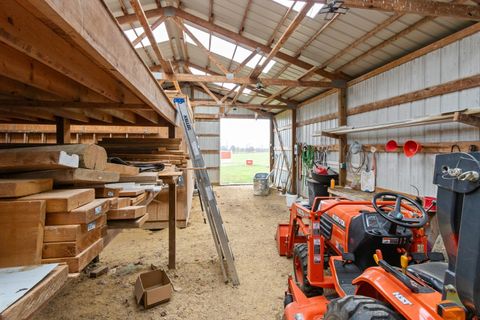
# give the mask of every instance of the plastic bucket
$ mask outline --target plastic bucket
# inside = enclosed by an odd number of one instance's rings
[[[385,148],[386,152],[395,152],[397,150],[398,146],[397,142],[394,140],[390,140],[386,143]]]
[[[286,193],[286,204],[289,209],[296,201],[298,197],[298,195],[296,194],[292,194]]]
[[[407,140],[404,145],[403,148],[405,156],[409,158],[413,157],[416,153],[420,152],[421,148],[421,144],[416,141],[412,140]]]

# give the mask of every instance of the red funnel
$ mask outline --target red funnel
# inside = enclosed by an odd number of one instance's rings
[[[409,158],[413,157],[416,153],[420,152],[421,148],[421,144],[413,140],[410,140],[406,141],[403,147],[404,152],[405,156]]]
[[[397,142],[394,140],[390,140],[386,143],[385,148],[385,150],[388,152],[395,152],[397,150],[398,146]]]

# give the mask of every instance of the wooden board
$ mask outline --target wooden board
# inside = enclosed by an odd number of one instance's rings
[[[130,198],[131,200],[131,201],[130,205],[134,206],[142,202],[146,199],[147,195],[147,193],[146,192],[134,197]]]
[[[159,230],[168,228],[169,221],[146,221],[142,228],[148,230]],[[187,227],[188,225],[187,221],[183,220],[177,220],[176,223],[177,228],[178,228],[182,229]]]
[[[110,200],[110,209],[118,209],[126,207],[131,205],[131,199],[127,197],[120,197],[118,198],[109,198]]]
[[[156,183],[158,180],[158,172],[142,172],[137,175],[129,176],[120,176],[120,182],[127,182],[146,183]]]
[[[123,229],[138,228],[142,228],[142,227],[148,219],[148,213],[145,214],[145,215],[134,220],[133,219],[129,220],[109,220],[108,223],[108,227],[110,228]]]
[[[41,249],[43,242],[46,205],[45,201],[0,201],[0,267],[8,267],[38,264],[41,262]]]
[[[62,225],[83,224],[87,224],[95,220],[103,214],[110,210],[110,204],[108,199],[96,199],[91,202],[87,204],[68,212],[47,213],[45,224],[48,225]]]
[[[118,173],[121,176],[131,176],[138,175],[139,173],[139,168],[133,166],[123,165],[119,164],[107,163],[105,167],[105,171],[109,171]]]
[[[68,154],[77,155],[79,162],[77,167],[91,169],[100,170],[104,170],[107,162],[107,154],[104,148],[94,144],[68,144],[66,145],[56,145],[29,147],[22,148],[8,149],[6,150],[12,150],[14,152],[34,152],[41,153],[58,152],[62,151]],[[1,155],[3,150],[1,150],[0,155]]]
[[[0,314],[0,320],[7,320],[28,319],[48,301],[64,286],[67,281],[68,273],[68,266],[64,265],[59,265],[40,282],[20,299],[10,306]]]
[[[63,242],[76,241],[77,237],[81,234],[81,225],[60,225],[58,226],[45,226],[43,243],[54,242]]]
[[[70,257],[74,257],[78,255],[91,245],[102,237],[102,227],[96,228],[88,232],[81,237],[77,241],[63,242],[58,242],[44,243],[42,251],[42,258],[55,258]]]
[[[68,212],[73,210],[88,203],[93,201],[95,197],[94,189],[58,189],[24,197],[18,199],[26,201],[35,200],[46,200],[46,209],[47,213],[62,212]]]
[[[46,191],[51,190],[53,186],[53,180],[49,179],[0,179],[0,198],[20,197],[34,194]]]
[[[98,198],[105,198],[118,197],[122,189],[120,188],[115,188],[102,186],[100,187],[95,187],[95,197]]]
[[[69,269],[69,273],[74,273],[82,271],[95,257],[99,255],[103,248],[103,237],[95,242],[78,255],[74,257],[56,258],[42,259],[42,264],[49,263],[66,263]]]
[[[0,173],[7,173],[27,171],[40,170],[71,168],[77,168],[79,164],[79,159],[77,155],[69,155],[63,151],[52,151],[48,152],[30,151],[23,151],[21,147],[20,149],[4,149],[0,150]]]
[[[17,178],[48,178],[53,179],[55,185],[60,185],[89,184],[96,183],[107,183],[118,182],[120,177],[118,173],[112,172],[94,170],[88,169],[79,168],[75,169],[51,170],[27,172],[14,175]]]
[[[123,189],[125,190],[121,190],[119,194],[120,197],[135,197],[146,192],[145,191],[144,189]]]
[[[108,220],[116,220],[135,219],[139,217],[144,216],[146,212],[146,206],[129,206],[119,209],[112,209],[108,211],[107,216]]]

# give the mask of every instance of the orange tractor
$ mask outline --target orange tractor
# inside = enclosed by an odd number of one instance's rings
[[[434,182],[438,187],[437,199],[437,216],[449,263],[444,262],[444,254],[427,251],[427,237],[423,229],[428,220],[427,211],[415,201],[400,194],[388,192],[376,194],[371,202],[357,202],[339,198],[317,197],[311,207],[295,203],[290,209],[290,224],[279,225],[276,236],[279,254],[293,258],[294,277],[290,276],[284,302],[284,315],[286,319],[298,320],[321,319],[329,320],[412,319],[418,320],[453,319],[479,319],[480,304],[480,153],[437,155],[435,167]]]

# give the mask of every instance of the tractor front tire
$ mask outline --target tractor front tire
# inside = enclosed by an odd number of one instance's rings
[[[332,300],[328,305],[327,310],[324,316],[324,320],[398,320],[405,319],[382,302],[372,298],[363,296],[355,296],[351,295]]]
[[[296,283],[307,297],[319,296],[323,294],[323,288],[312,286],[310,284],[307,277],[308,257],[308,249],[307,244],[302,243],[295,245],[293,252],[293,264],[295,279]]]

